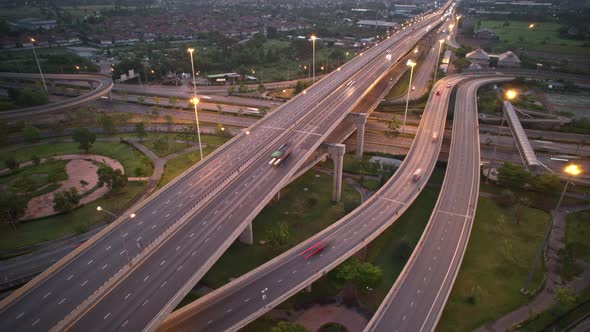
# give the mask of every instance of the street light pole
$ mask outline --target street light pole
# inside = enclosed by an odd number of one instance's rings
[[[408,90],[405,109],[403,122],[402,127],[402,133],[405,133],[405,129],[407,114],[409,104],[409,100],[413,75],[413,70],[416,63],[410,59],[410,60],[407,61],[407,65],[411,67],[410,79],[409,81]]]
[[[443,42],[444,42],[444,39],[440,39],[439,42],[439,48],[437,56],[437,60],[436,61],[434,73],[433,84],[436,82],[437,74],[439,66],[440,55]]]
[[[192,71],[193,81],[193,88],[194,96],[192,100],[191,101],[193,102],[196,122],[198,140],[200,155],[200,160],[203,160],[202,146],[200,134],[200,128],[198,116],[197,104],[199,103],[199,99],[197,97],[196,85],[196,81],[194,65],[194,60],[193,56],[194,50],[193,48],[189,48],[188,51],[190,54]]]
[[[315,40],[318,38],[314,35],[311,36],[312,44],[312,58],[313,64],[312,62],[313,70],[313,76],[312,83],[315,83],[315,65],[316,67],[315,60]]]
[[[127,249],[125,240],[122,238],[124,238],[121,234],[121,240],[123,247],[129,265],[130,264],[131,266],[131,260]],[[97,211],[101,211],[106,213],[112,216],[116,219],[118,218],[118,216],[111,212],[105,209],[100,206],[97,206]],[[133,218],[136,216],[135,213],[133,213],[128,217]],[[119,231],[121,232],[121,230],[119,227]]]
[[[34,38],[30,38],[32,48],[34,55],[42,80],[45,92],[48,93],[48,91],[44,77],[36,52],[34,44],[36,40]]]

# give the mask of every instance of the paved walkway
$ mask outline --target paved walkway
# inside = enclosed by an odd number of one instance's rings
[[[295,322],[305,326],[309,332],[317,332],[321,326],[327,323],[333,322],[338,323],[346,327],[351,332],[362,332],[369,321],[356,311],[347,308],[343,306],[331,305],[325,306],[314,306],[304,312],[297,318]]]
[[[590,205],[581,205],[583,206],[564,207],[559,211],[551,211],[554,218],[553,226],[549,238],[547,248],[545,254],[546,280],[543,289],[535,297],[532,301],[525,305],[496,320],[478,328],[476,332],[495,332],[506,331],[515,325],[528,319],[531,312],[541,312],[547,310],[556,303],[554,296],[554,292],[557,288],[566,286],[577,292],[590,286],[590,266],[586,263],[584,267],[584,272],[579,278],[568,283],[564,283],[560,278],[561,264],[558,255],[559,249],[563,247],[566,223],[566,217],[568,213],[590,210]]]

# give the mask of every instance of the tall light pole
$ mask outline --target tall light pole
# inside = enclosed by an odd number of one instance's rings
[[[542,253],[548,241],[551,232],[553,227],[554,220],[555,219],[551,218],[549,227],[541,244],[538,249],[533,265],[529,273],[526,281],[524,287],[520,291],[525,294],[529,292],[528,288],[531,282],[539,261]],[[568,186],[571,181],[572,177],[577,176],[583,172],[580,166],[575,164],[569,164],[564,168],[564,172],[568,175],[565,185],[557,204],[554,210],[556,214],[559,213],[559,210],[564,197]]]
[[[313,76],[312,83],[315,83],[315,42],[317,38],[315,35],[311,35],[312,45],[312,56]]]
[[[433,84],[436,82],[437,74],[439,66],[440,55],[442,46],[443,42],[444,44],[444,39],[439,39],[439,48],[437,56],[437,60],[435,66],[434,73]]]
[[[409,102],[412,81],[413,75],[413,70],[416,64],[416,62],[415,62],[410,59],[407,61],[407,65],[411,67],[410,79],[409,82],[405,109],[403,122],[402,127],[402,133],[406,132],[405,131],[405,127]]]
[[[200,132],[200,128],[198,116],[197,106],[200,100],[196,97],[195,97],[190,101],[192,102],[194,106],[194,110],[196,122],[197,132],[198,140],[200,155],[200,160],[204,159],[203,158],[202,146],[201,141]]]
[[[123,236],[122,235],[121,240],[126,257],[129,264],[131,265],[131,260],[127,249],[125,240],[123,240]],[[97,211],[101,211],[106,213],[112,216],[116,219],[118,218],[118,216],[111,212],[105,209],[100,206],[97,206]],[[129,217],[131,218],[135,218],[135,213],[131,213]]]
[[[48,91],[44,77],[40,65],[36,52],[34,44],[37,41],[33,38],[30,38],[32,48],[34,55],[42,80],[45,92],[48,93]]]
[[[204,159],[203,158],[202,147],[200,133],[200,127],[199,123],[198,114],[197,104],[199,103],[199,99],[197,97],[196,85],[196,81],[194,65],[194,59],[193,55],[194,51],[194,48],[188,48],[188,52],[190,53],[192,71],[193,83],[193,89],[194,95],[191,101],[194,105],[194,109],[196,121],[197,133],[199,146],[200,156],[200,160]]]

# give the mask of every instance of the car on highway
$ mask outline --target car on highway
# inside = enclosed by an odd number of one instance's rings
[[[419,168],[413,173],[412,177],[414,181],[417,181],[420,177],[422,172],[421,168]]]
[[[320,240],[305,250],[298,254],[298,256],[303,256],[305,260],[313,256],[322,251],[327,247],[329,243],[323,240]]]
[[[437,91],[436,89],[436,94],[437,96],[440,95],[440,89],[438,89]]]
[[[438,132],[434,132],[432,136],[432,141],[435,142],[437,141],[438,137]]]
[[[416,88],[414,84],[411,88],[412,91],[415,91]]]
[[[448,82],[446,86],[448,87],[446,88],[448,88],[452,87],[451,86],[450,82],[449,84]]]
[[[273,158],[269,161],[269,165],[277,166],[278,165],[288,157],[291,151],[291,144],[289,143],[285,143],[278,148],[272,152],[271,157]]]

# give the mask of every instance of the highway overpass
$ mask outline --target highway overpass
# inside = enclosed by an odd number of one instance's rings
[[[46,105],[25,108],[0,112],[0,118],[9,119],[38,115],[77,106],[99,98],[103,96],[108,96],[113,86],[113,82],[111,78],[107,76],[98,74],[44,74],[45,81],[56,82],[85,81],[90,87],[90,92],[73,98],[69,98],[64,100]],[[7,80],[16,80],[21,81],[40,80],[40,74],[0,72],[0,79]]]
[[[160,320],[168,314],[223,252],[249,224],[254,217],[294,173],[383,74],[425,34],[427,25],[440,23],[439,15],[433,15],[365,52],[249,128],[249,134],[242,133],[149,198],[133,208],[106,229],[28,284],[0,303],[2,325],[9,330],[29,330],[68,329],[72,330],[155,329]],[[278,167],[268,166],[269,155],[278,146],[286,142],[293,144],[291,156]],[[388,49],[392,57],[385,57]],[[128,217],[132,211],[136,218]]]

